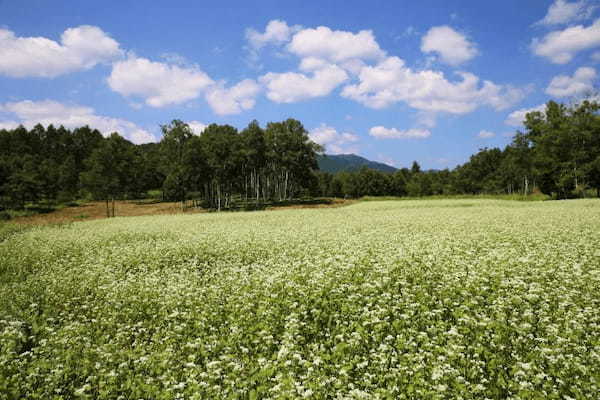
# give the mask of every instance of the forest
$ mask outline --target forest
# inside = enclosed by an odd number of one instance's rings
[[[87,126],[71,130],[60,127],[37,125],[29,130],[22,126],[12,130],[0,130],[0,208],[5,209],[22,208],[29,204],[54,204],[84,198],[106,201],[108,216],[110,212],[109,202],[118,199],[138,199],[148,196],[148,192],[160,190],[162,199],[220,210],[230,208],[236,203],[252,204],[310,197],[411,196],[467,194],[528,194],[537,191],[559,199],[600,195],[600,104],[587,100],[570,105],[549,101],[544,111],[527,113],[523,131],[516,132],[511,143],[503,149],[483,148],[463,164],[451,170],[422,170],[417,160],[410,167],[387,173],[365,168],[355,172],[326,173],[318,170],[317,155],[323,152],[323,148],[310,140],[308,133],[300,121],[290,119],[280,122],[269,122],[263,129],[256,120],[240,131],[231,126],[211,124],[199,135],[194,135],[189,126],[178,119],[162,127],[161,142],[135,145],[116,133],[104,138],[99,131]]]

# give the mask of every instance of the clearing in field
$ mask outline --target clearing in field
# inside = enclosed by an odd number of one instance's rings
[[[588,200],[530,203],[487,200],[364,202],[341,208],[263,212],[138,217],[91,221],[56,227],[39,227],[9,236],[0,244],[0,398],[108,398],[199,399],[244,398],[251,399],[308,398],[370,399],[519,398],[526,399],[595,398],[600,391],[600,201]]]

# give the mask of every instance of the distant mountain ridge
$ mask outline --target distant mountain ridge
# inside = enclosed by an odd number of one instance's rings
[[[365,166],[372,169],[384,172],[395,172],[397,169],[389,165],[383,163],[372,161],[354,154],[347,154],[329,155],[325,154],[323,155],[318,155],[317,158],[319,169],[324,172],[335,173],[343,171],[356,171]]]

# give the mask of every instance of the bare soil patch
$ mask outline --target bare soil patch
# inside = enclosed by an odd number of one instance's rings
[[[11,221],[22,224],[35,225],[58,224],[106,218],[106,202],[95,201],[76,206],[72,206],[59,209],[51,212],[38,214],[31,216],[15,217]],[[115,201],[115,216],[120,217],[174,214],[184,213],[189,214],[202,213],[211,211],[206,209],[193,207],[189,207],[182,211],[181,203],[177,202],[150,202],[128,201]],[[284,202],[266,205],[263,209],[268,210],[290,209],[321,208],[339,207],[351,204],[356,200],[336,199]]]

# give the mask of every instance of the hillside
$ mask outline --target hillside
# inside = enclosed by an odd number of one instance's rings
[[[396,168],[383,163],[372,161],[354,154],[350,154],[328,155],[318,155],[318,162],[320,170],[325,172],[334,173],[345,171],[355,171],[365,166],[377,170],[385,172],[392,172],[396,171]]]

